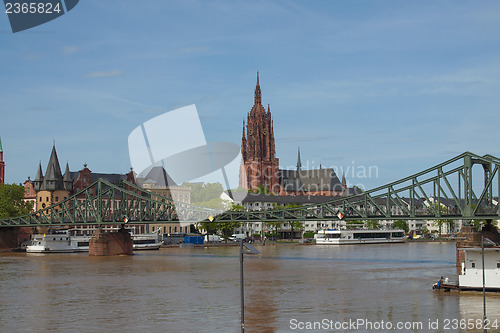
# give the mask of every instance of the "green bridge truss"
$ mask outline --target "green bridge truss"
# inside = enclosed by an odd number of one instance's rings
[[[446,219],[463,220],[483,219],[487,220],[500,219],[500,212],[498,202],[498,196],[500,185],[499,169],[500,165],[500,159],[490,155],[479,156],[466,152],[438,165],[403,179],[352,196],[342,197],[317,204],[305,205],[299,208],[265,210],[261,211],[234,212],[228,211],[218,216],[213,220],[218,222],[227,221],[245,222],[250,221],[271,222],[276,221],[327,221],[338,220],[341,213],[343,220],[424,220]]]
[[[28,215],[9,219],[0,220],[0,227],[25,226],[109,225],[122,224],[125,216],[130,224],[143,224],[181,221],[190,222],[207,221],[224,222],[327,221],[342,219],[347,220],[373,220],[460,219],[464,220],[483,219],[487,220],[500,219],[500,211],[498,203],[500,183],[500,159],[490,155],[480,156],[467,152],[438,165],[403,179],[353,196],[339,197],[322,203],[305,205],[297,208],[264,210],[258,211],[228,211],[224,212],[173,201],[166,197],[148,191],[128,183],[112,184],[100,179],[74,195],[56,204]]]
[[[126,217],[128,224],[142,224],[185,221],[185,222],[205,220],[210,216],[219,214],[223,211],[199,207],[180,202],[174,201],[170,198],[143,189],[124,181],[119,184],[112,184],[102,179],[99,179],[86,188],[78,192],[64,200],[48,207],[30,214],[9,219],[0,220],[0,227],[25,226],[63,226],[94,225],[122,225]]]

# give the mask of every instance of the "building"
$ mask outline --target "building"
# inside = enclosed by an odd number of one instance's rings
[[[330,196],[345,195],[346,184],[344,176],[342,184],[332,168],[322,168],[311,170],[303,170],[299,150],[296,170],[279,169],[279,160],[276,156],[273,122],[269,104],[266,111],[262,103],[262,97],[259,79],[259,73],[257,73],[257,81],[254,96],[254,104],[251,110],[247,115],[246,124],[243,120],[243,127],[241,151],[243,160],[240,170],[239,187],[251,190],[260,190],[259,186],[264,187],[271,193],[278,195],[319,195]]]
[[[190,204],[191,200],[191,189],[187,187],[178,186],[168,174],[164,168],[160,166],[154,166],[144,177],[136,178],[137,185],[149,191],[157,194],[163,197],[167,197],[178,203],[183,203]],[[155,232],[171,234],[174,233],[187,233],[191,231],[191,225],[182,225],[177,222],[173,222],[169,223],[153,224],[146,227],[149,232]]]
[[[154,193],[160,194],[161,196],[170,198],[175,201],[189,204],[191,201],[190,194],[191,196],[191,189],[187,187],[178,186],[168,174],[164,168],[160,166],[155,166],[148,172],[146,176],[136,179],[137,185]]]
[[[36,190],[35,192],[33,181],[32,182],[29,176],[28,178],[24,183],[25,192],[23,201],[28,202],[30,202],[32,207],[31,211],[35,211],[36,207],[36,200],[37,196],[36,195]]]
[[[36,210],[40,210],[55,204],[65,199],[71,195],[73,182],[72,182],[68,164],[66,165],[66,169],[64,175],[62,174],[56,151],[55,145],[54,144],[44,177],[42,170],[41,162],[40,162],[36,177],[34,181],[34,189],[36,192]],[[61,208],[56,206],[55,210],[56,212]]]
[[[341,184],[333,168],[323,168],[307,170],[303,170],[302,167],[299,148],[298,155],[296,170],[280,170],[280,177],[281,193],[285,195],[311,195],[334,196],[343,195],[347,194],[343,192],[347,189],[345,175]]]
[[[259,83],[259,75],[257,72],[257,82],[254,94],[254,104],[251,110],[247,115],[247,123],[243,122],[243,128],[241,152],[243,159],[243,163],[240,170],[240,187],[255,191],[260,186],[264,186],[269,191],[273,193],[280,193],[279,176],[279,160],[276,156],[273,123],[269,104],[266,112],[262,102],[261,90]]]
[[[5,181],[5,164],[3,160],[3,151],[2,147],[1,138],[0,139],[0,184],[3,184]]]

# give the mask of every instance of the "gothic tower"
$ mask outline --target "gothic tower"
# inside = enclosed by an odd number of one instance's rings
[[[261,91],[259,83],[259,74],[257,71],[257,82],[254,95],[254,104],[250,112],[247,116],[246,129],[245,134],[245,122],[243,122],[242,144],[241,149],[243,160],[240,170],[240,187],[248,189],[257,189],[259,185],[265,186],[271,193],[280,193],[279,178],[279,161],[275,154],[275,143],[272,118],[269,105],[266,113],[266,111],[262,104]]]
[[[34,182],[34,188],[37,193],[36,206],[36,210],[42,209],[59,202],[69,197],[72,190],[72,183],[68,164],[66,165],[66,169],[64,175],[62,174],[55,147],[54,144],[45,175],[43,177],[41,162],[39,165],[36,178]],[[58,211],[61,207],[58,207],[54,210]]]
[[[0,140],[0,184],[3,184],[5,180],[5,164],[3,160],[3,151],[1,141],[1,137]]]

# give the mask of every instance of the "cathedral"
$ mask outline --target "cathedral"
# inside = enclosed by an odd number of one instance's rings
[[[302,169],[299,149],[296,170],[279,169],[279,160],[276,156],[273,123],[269,104],[266,111],[262,103],[262,97],[259,79],[259,73],[257,73],[257,81],[254,96],[254,105],[247,115],[246,124],[243,120],[243,129],[241,149],[243,162],[240,168],[239,186],[252,191],[259,190],[259,187],[264,187],[271,193],[277,195],[314,195],[333,196],[350,194],[351,190],[347,188],[345,177],[340,181],[333,168],[323,168],[307,170]]]
[[[260,186],[266,187],[269,192],[274,193],[280,192],[279,179],[279,160],[276,158],[273,125],[269,104],[267,110],[267,112],[262,104],[261,93],[259,82],[259,75],[257,72],[257,82],[254,95],[254,104],[251,110],[247,115],[246,132],[245,131],[245,122],[243,122],[243,130],[241,151],[244,162],[240,170],[240,187],[255,191]]]

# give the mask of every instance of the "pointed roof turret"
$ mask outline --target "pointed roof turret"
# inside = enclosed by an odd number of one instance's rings
[[[343,173],[342,178],[342,185],[345,190],[347,187],[345,175],[344,171]]]
[[[3,152],[1,140],[1,136],[0,139],[0,153]]]
[[[300,147],[298,147],[298,154],[297,167],[297,171],[300,171],[302,166],[301,162],[300,153]]]
[[[35,191],[39,191],[41,187],[41,183],[42,184],[44,179],[42,169],[41,163],[40,161],[36,177],[34,181],[34,189]]]
[[[57,155],[56,149],[54,144],[49,161],[44,179],[40,189],[43,190],[53,191],[54,190],[64,190],[63,179]]]
[[[71,174],[69,169],[69,165],[67,162],[65,172],[63,176],[63,179],[64,187],[67,191],[71,191],[72,189],[73,182],[71,176]]]
[[[257,70],[257,81],[255,91],[254,103],[257,104],[261,104],[261,91],[259,83],[259,73]]]
[[[35,180],[36,183],[38,181],[43,182],[43,173],[41,163],[40,161],[37,173]]]

